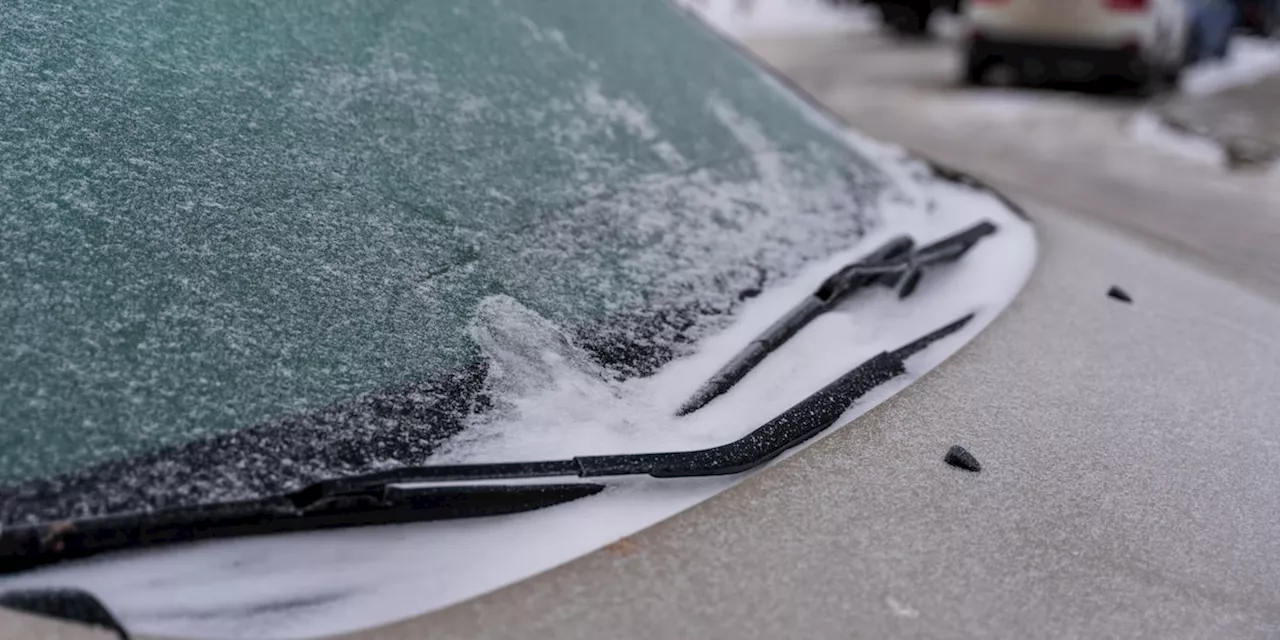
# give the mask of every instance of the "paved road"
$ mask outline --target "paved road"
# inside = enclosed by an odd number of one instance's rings
[[[1264,174],[1236,173],[1174,156],[1136,140],[1130,133],[1134,115],[1148,106],[1128,99],[1043,90],[969,90],[957,87],[958,61],[952,42],[901,43],[877,34],[836,33],[801,39],[752,41],[749,47],[857,129],[903,145],[936,160],[971,171],[1014,195],[1020,193],[1137,233],[1146,242],[1180,254],[1275,298],[1280,292],[1280,180]]]
[[[1179,127],[1219,140],[1246,155],[1246,160],[1268,161],[1275,162],[1280,155],[1280,73],[1254,83],[1207,96],[1189,97],[1174,101],[1162,108],[1165,118]]]

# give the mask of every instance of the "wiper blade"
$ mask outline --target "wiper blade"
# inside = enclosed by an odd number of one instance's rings
[[[309,488],[295,493],[260,499],[209,504],[152,511],[0,528],[0,574],[20,571],[65,560],[86,557],[112,551],[151,547],[165,544],[251,535],[509,514],[551,506],[601,492],[606,487],[593,482],[537,485],[453,486],[414,487],[374,486],[344,494],[320,494]]]
[[[698,410],[733,387],[768,356],[820,315],[829,311],[855,292],[877,284],[898,288],[899,298],[905,298],[915,291],[925,268],[956,260],[983,238],[997,230],[994,224],[984,221],[919,249],[914,249],[914,241],[906,236],[895,237],[864,258],[844,266],[825,280],[817,290],[789,311],[745,347],[706,381],[678,410],[676,415],[683,416]]]
[[[696,451],[614,455],[581,456],[565,460],[409,467],[321,481],[293,493],[261,499],[0,528],[0,575],[111,551],[149,547],[169,543],[283,532],[508,514],[551,506],[599,493],[606,485],[575,480],[533,485],[529,480],[562,477],[590,478],[645,475],[661,479],[736,474],[756,468],[832,426],[858,399],[877,386],[905,372],[905,360],[932,343],[961,329],[974,317],[971,313],[892,352],[883,352],[856,367],[744,437],[724,445]]]

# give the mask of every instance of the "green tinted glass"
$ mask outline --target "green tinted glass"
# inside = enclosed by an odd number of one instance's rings
[[[221,432],[453,369],[476,356],[465,328],[481,298],[504,293],[568,330],[669,299],[696,299],[700,291],[762,265],[783,270],[831,249],[866,222],[853,204],[879,180],[843,146],[806,120],[746,62],[663,0],[394,0],[222,0],[206,2],[6,0],[0,12],[0,427],[0,480],[31,478]]]

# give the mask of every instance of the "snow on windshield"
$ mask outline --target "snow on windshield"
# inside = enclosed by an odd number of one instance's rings
[[[650,374],[732,320],[744,300],[885,223],[877,203],[890,181],[879,167],[806,118],[750,64],[663,2],[366,2],[189,4],[16,1],[0,26],[1,109],[10,121],[0,141],[0,314],[11,328],[0,340],[0,497],[2,523],[251,497],[324,477],[423,461],[442,443],[503,400],[486,383],[493,358],[472,330],[497,308],[521,308],[573,339],[592,364],[590,375],[614,380]]]

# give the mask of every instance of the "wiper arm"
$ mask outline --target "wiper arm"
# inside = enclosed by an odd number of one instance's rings
[[[410,467],[321,481],[292,493],[261,499],[0,528],[0,575],[111,551],[149,547],[169,543],[261,534],[355,526],[400,523],[516,513],[564,503],[601,492],[605,485],[580,479],[640,475],[671,478],[735,474],[758,467],[832,426],[855,401],[877,386],[905,372],[905,360],[932,343],[961,329],[973,318],[971,313],[892,352],[884,352],[871,358],[740,439],[721,446],[695,451],[614,455],[581,456],[565,460]],[[531,484],[529,480],[560,477],[564,480],[548,484]]]
[[[983,238],[995,232],[997,228],[991,222],[984,221],[919,249],[914,249],[914,241],[906,236],[898,236],[859,261],[846,265],[825,280],[817,290],[789,311],[745,347],[706,381],[679,409],[676,415],[683,416],[698,410],[730,389],[774,351],[820,315],[829,311],[855,292],[876,284],[898,288],[899,298],[905,298],[913,293],[922,276],[924,268],[956,260]]]

